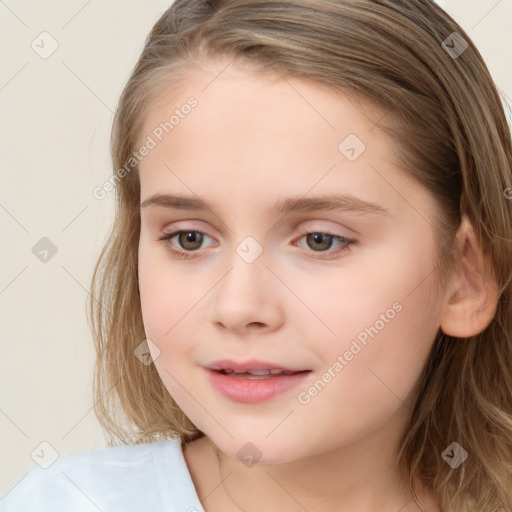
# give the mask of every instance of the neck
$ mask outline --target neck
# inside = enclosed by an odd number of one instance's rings
[[[419,507],[411,490],[409,478],[400,470],[397,460],[398,439],[390,439],[389,432],[396,432],[396,425],[387,432],[383,430],[377,435],[373,433],[341,447],[282,464],[272,464],[258,463],[249,467],[239,460],[225,455],[206,437],[206,442],[217,455],[219,476],[230,512],[269,510],[295,511],[312,510],[322,510],[326,512],[351,512],[355,510],[367,512],[400,512],[439,511],[431,495],[426,493],[418,479],[414,479],[414,489],[424,508]]]
[[[282,464],[257,464],[250,468],[239,461],[218,452],[219,478],[223,483],[227,495],[236,506],[232,510],[243,510],[249,512],[260,510],[322,510],[326,512],[371,511],[409,512],[421,510],[415,503],[408,481],[400,479],[398,468],[384,461],[382,449],[373,453],[359,451],[355,445],[350,449],[340,449],[324,454],[318,454],[292,463]]]

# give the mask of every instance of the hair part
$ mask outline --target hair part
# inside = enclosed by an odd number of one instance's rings
[[[512,367],[511,244],[512,201],[503,194],[512,184],[512,149],[510,132],[500,97],[482,57],[464,30],[431,0],[295,0],[291,2],[263,0],[176,0],[152,28],[140,57],[120,97],[111,135],[111,152],[114,172],[129,163],[149,107],[155,104],[169,86],[182,82],[189,71],[212,60],[228,59],[259,74],[274,71],[284,76],[314,81],[348,97],[362,106],[377,105],[384,114],[375,125],[389,136],[397,163],[405,174],[424,186],[437,201],[433,223],[436,239],[435,276],[438,289],[445,285],[458,261],[454,237],[464,215],[470,221],[496,273],[499,300],[496,315],[486,330],[470,338],[453,338],[439,331],[417,387],[417,400],[398,455],[405,475],[418,474],[434,491],[442,508],[456,512],[469,510],[488,511],[512,507]],[[116,217],[93,273],[89,309],[97,356],[94,381],[95,413],[110,437],[109,443],[142,443],[178,437],[185,443],[204,435],[182,412],[163,384],[154,365],[143,365],[134,355],[135,348],[145,339],[138,285],[138,247],[140,231],[140,187],[137,163],[116,187]],[[468,461],[454,471],[441,457],[441,453],[454,440],[470,454]],[[452,58],[441,45],[453,31],[463,36],[469,47],[457,58]]]

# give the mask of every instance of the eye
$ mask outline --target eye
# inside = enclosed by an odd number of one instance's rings
[[[171,242],[172,238],[178,237],[179,244],[188,252],[194,252],[200,249],[205,236],[210,238],[207,234],[202,231],[196,230],[179,230],[166,234],[159,238],[160,241],[165,241],[165,245],[172,254],[179,258],[184,258],[191,257],[185,252],[176,250]]]
[[[355,243],[356,241],[328,231],[303,231],[300,239],[305,238],[308,245],[313,248],[312,251],[320,254],[327,253],[329,257],[321,256],[315,256],[315,258],[322,259],[332,259],[341,253],[349,250],[349,246]],[[167,248],[174,256],[181,259],[195,257],[190,253],[198,252],[201,247],[205,237],[210,238],[205,232],[198,230],[177,230],[170,233],[163,234],[158,240],[164,241]],[[175,245],[171,243],[172,239],[177,237],[178,243],[183,250],[176,249]],[[335,250],[330,250],[335,240],[343,245]]]
[[[331,259],[343,252],[348,251],[350,246],[354,244],[356,240],[347,238],[328,231],[317,231],[313,232],[309,231],[303,231],[301,239],[306,237],[306,242],[309,247],[313,247],[313,252],[328,253],[329,257],[320,256],[319,259]],[[334,240],[342,244],[342,246],[335,250],[329,252]]]

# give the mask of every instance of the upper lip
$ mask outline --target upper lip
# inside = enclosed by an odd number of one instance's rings
[[[217,360],[205,365],[206,368],[214,370],[224,370],[229,369],[240,372],[256,370],[280,370],[294,372],[305,371],[305,368],[296,368],[283,365],[282,364],[257,360],[239,361],[235,361],[227,359]]]

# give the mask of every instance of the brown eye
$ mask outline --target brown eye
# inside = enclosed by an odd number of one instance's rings
[[[313,248],[313,250],[326,250],[330,248],[334,239],[333,235],[331,235],[324,233],[311,233],[305,236],[309,247]]]
[[[305,237],[308,248],[322,256],[316,256],[321,259],[332,259],[341,253],[349,250],[349,246],[353,245],[357,241],[355,240],[346,238],[331,232],[313,232],[303,231],[301,239]],[[340,242],[341,246],[334,250],[330,250],[334,241]],[[304,246],[300,244],[298,245],[304,247]],[[327,256],[323,256],[324,253]]]
[[[169,251],[178,256],[184,258],[188,256],[186,252],[197,252],[201,247],[205,238],[205,237],[210,238],[206,233],[198,230],[178,230],[164,235],[159,238],[159,240],[164,241]],[[176,237],[178,241],[178,247],[171,241]]]
[[[196,231],[180,231],[177,235],[180,247],[184,249],[193,251],[198,249],[201,247],[203,240],[203,233]]]
[[[201,254],[200,250],[206,238],[211,238],[205,233],[199,230],[178,230],[162,235],[159,240],[164,241],[168,251],[176,257],[182,259],[195,257]],[[349,246],[357,241],[329,232],[312,232],[304,231],[301,238],[306,238],[307,248],[317,254],[316,258],[321,259],[333,259],[339,254],[349,250]],[[342,245],[335,249],[331,249],[335,241]],[[177,240],[177,244],[171,242],[175,237]],[[304,247],[301,243],[297,245]]]

